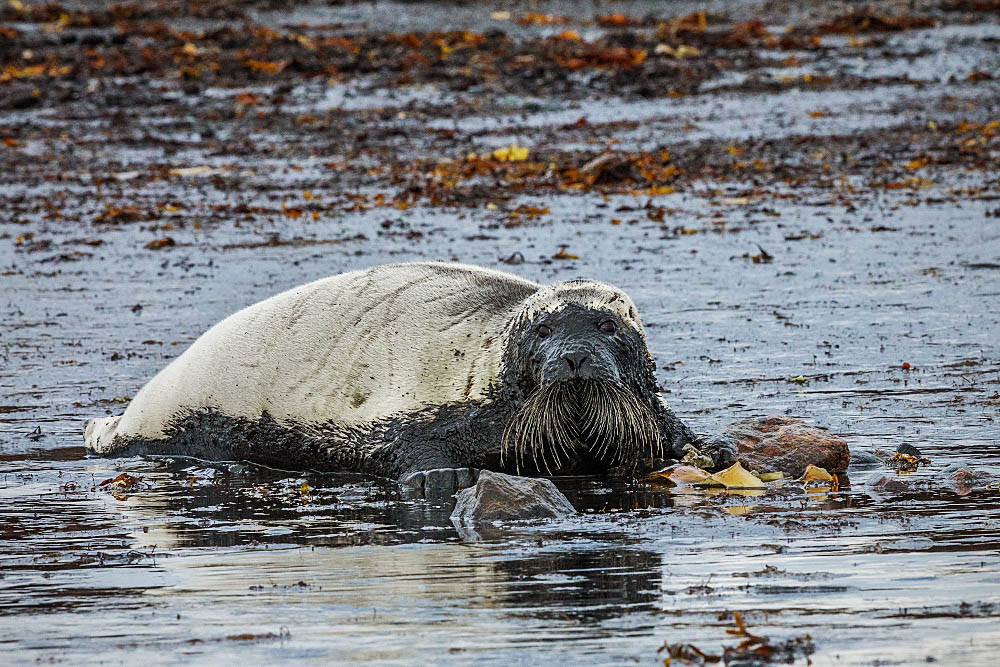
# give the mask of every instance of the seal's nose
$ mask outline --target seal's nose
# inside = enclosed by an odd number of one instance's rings
[[[618,374],[614,366],[614,362],[607,351],[595,346],[574,341],[570,343],[551,350],[550,355],[546,356],[543,365],[543,377],[545,382],[553,382],[583,380],[601,380],[614,381],[618,378]]]
[[[590,356],[589,352],[576,350],[565,353],[562,358],[568,364],[571,374],[578,376],[584,376],[584,367],[589,360]]]

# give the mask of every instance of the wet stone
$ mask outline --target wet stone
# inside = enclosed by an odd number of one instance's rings
[[[850,459],[850,464],[852,468],[872,468],[885,465],[883,459],[870,452],[857,451],[851,452]]]
[[[976,470],[974,466],[971,462],[962,460],[964,461],[957,461],[948,465],[941,470],[941,474],[947,476],[953,476],[957,473],[975,471],[976,476],[988,477],[988,473]]]
[[[790,477],[796,478],[802,475],[809,464],[823,468],[832,473],[844,472],[850,463],[850,453],[846,442],[825,430],[805,424],[802,420],[782,416],[750,417],[734,423],[726,427],[726,434],[736,442],[738,453],[738,460],[746,469],[761,472],[781,472]]]
[[[958,465],[952,465],[930,477],[891,473],[880,476],[869,484],[870,488],[877,493],[902,494],[939,491],[950,491],[960,496],[967,495],[976,489],[988,486],[993,477],[990,473]]]
[[[0,92],[0,109],[5,110],[23,110],[32,108],[40,105],[42,101],[41,97],[33,86],[29,85],[16,85],[8,87],[6,91]]]
[[[971,470],[967,468],[961,468],[951,473],[947,478],[946,485],[959,495],[966,495],[972,492],[975,488],[988,485],[991,476],[983,471]]]
[[[879,477],[869,483],[869,487],[876,492],[889,493],[902,493],[924,491],[932,490],[933,484],[931,480],[924,478],[916,477],[900,476],[893,474],[887,474]]]
[[[507,475],[484,470],[475,485],[458,493],[455,509],[451,515],[452,521],[467,522],[526,519],[562,518],[576,513],[569,500],[555,486],[550,480]]]
[[[871,545],[870,550],[876,553],[903,552],[924,551],[929,550],[934,548],[934,542],[930,538],[924,537],[909,537],[901,539],[878,541]]]
[[[956,462],[944,468],[941,473],[943,485],[959,495],[966,495],[976,489],[988,486],[995,476],[989,472],[975,468],[968,462]]]

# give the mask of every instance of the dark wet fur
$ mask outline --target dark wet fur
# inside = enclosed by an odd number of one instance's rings
[[[109,456],[158,455],[188,456],[208,460],[245,460],[280,469],[360,472],[397,479],[413,471],[453,467],[474,467],[521,474],[585,474],[606,472],[611,467],[648,457],[647,450],[636,447],[622,448],[622,442],[600,455],[589,447],[577,451],[575,457],[563,458],[555,467],[549,454],[547,467],[541,459],[516,462],[502,455],[503,434],[524,402],[510,403],[498,396],[491,400],[462,402],[424,410],[408,416],[379,421],[364,428],[347,428],[333,422],[304,427],[283,425],[267,414],[256,420],[228,416],[217,411],[200,411],[181,416],[170,423],[166,439],[133,439],[119,444]],[[681,446],[695,436],[667,409],[653,412],[659,450],[663,456],[677,456]],[[594,432],[584,428],[581,433]]]

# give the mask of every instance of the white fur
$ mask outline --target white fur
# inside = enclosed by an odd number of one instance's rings
[[[618,290],[598,283],[563,283],[545,288],[515,276],[470,266],[436,263],[412,263],[381,266],[322,279],[290,290],[239,311],[211,328],[140,390],[122,416],[90,420],[84,433],[88,449],[109,452],[116,437],[162,438],[171,419],[192,411],[214,409],[234,417],[258,418],[266,412],[281,423],[320,423],[333,420],[344,426],[358,426],[393,414],[409,412],[433,405],[481,397],[498,375],[504,336],[516,316],[554,309],[567,300],[614,310],[641,330],[630,300]],[[527,300],[509,297],[534,291]]]

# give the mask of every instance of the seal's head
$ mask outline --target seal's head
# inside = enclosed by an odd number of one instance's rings
[[[657,400],[653,367],[635,306],[626,294],[611,286],[591,281],[567,281],[543,288],[527,300],[513,322],[504,356],[504,368],[516,378],[520,405],[504,431],[500,464],[519,473],[548,473],[595,472],[643,458],[661,456],[661,445],[655,410]]]

